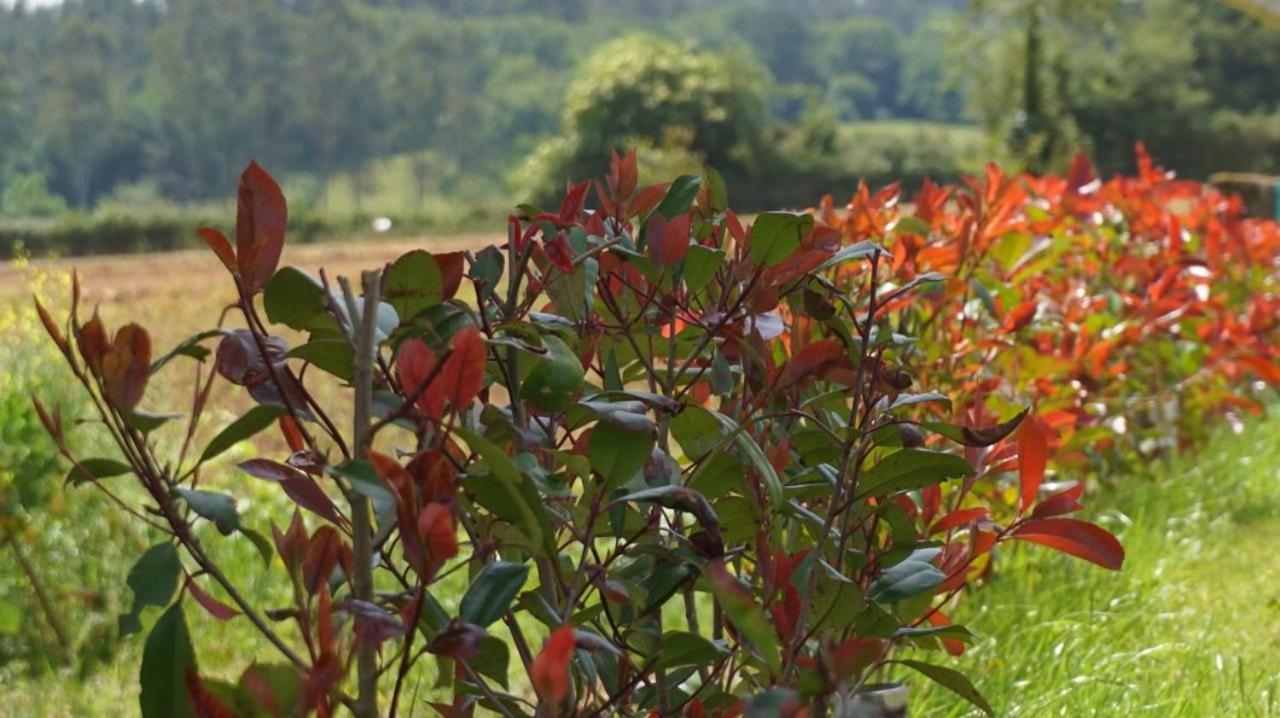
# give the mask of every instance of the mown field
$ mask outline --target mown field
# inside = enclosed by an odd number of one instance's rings
[[[1120,535],[1128,553],[1124,570],[1117,575],[1048,551],[1027,548],[1003,555],[995,578],[967,598],[955,615],[982,637],[959,662],[1001,715],[1275,716],[1280,714],[1280,572],[1273,548],[1280,542],[1280,422],[1273,418],[1244,427],[1240,434],[1224,430],[1201,455],[1180,457],[1152,478],[1114,477],[1090,498],[1088,516]],[[228,297],[214,258],[205,252],[179,253],[36,263],[37,271],[55,276],[79,265],[86,299],[112,324],[134,318],[150,328],[163,349],[211,321]],[[134,714],[142,636],[132,636],[90,670],[0,671],[7,715],[109,716]],[[284,262],[339,275],[375,265],[417,245],[440,251],[482,245],[487,237],[469,236],[445,239],[314,245],[289,249]],[[221,623],[192,610],[188,614],[204,673],[232,678],[253,657],[271,655],[244,620]],[[130,551],[112,552],[81,546],[44,564],[64,601],[75,601],[74,592],[58,579],[64,572],[115,584],[109,593],[120,601]],[[253,596],[269,596],[262,564],[247,541],[217,542],[230,570]],[[913,716],[969,716],[971,708],[951,694],[914,681]],[[30,268],[7,266],[0,271],[0,302],[27,312]],[[106,506],[95,518],[66,510],[58,521],[102,521],[101,530],[71,536],[112,536],[141,546],[147,537],[120,528]],[[250,489],[247,519],[265,532],[280,506],[275,493]],[[21,591],[19,569],[8,552],[0,552],[0,585]],[[174,400],[187,378],[169,377],[156,404]],[[424,670],[414,677],[419,698],[428,694],[435,677]],[[119,608],[109,601],[99,608],[109,626]],[[223,480],[253,482],[227,468]],[[98,565],[118,554],[121,565]],[[424,704],[413,714],[431,714]],[[37,613],[22,620],[41,622]]]

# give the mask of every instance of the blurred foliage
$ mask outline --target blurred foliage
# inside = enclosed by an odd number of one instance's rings
[[[116,643],[115,616],[122,602],[123,586],[111,579],[125,559],[142,545],[140,527],[112,510],[106,497],[86,487],[70,491],[61,488],[66,471],[54,445],[32,408],[31,395],[38,392],[60,406],[66,425],[80,419],[85,404],[73,390],[56,349],[44,339],[44,332],[29,303],[0,303],[0,613],[10,613],[16,620],[0,622],[0,682],[56,668],[84,673],[111,655]],[[49,276],[27,268],[28,285],[37,294],[65,295],[69,288],[68,276]],[[32,574],[50,599],[68,644],[64,647],[50,624],[33,584]],[[76,450],[92,451],[82,440]]]
[[[1280,126],[1272,119],[1280,99],[1280,78],[1272,71],[1280,57],[1280,32],[1222,3],[1209,0],[1144,0],[1135,3],[1112,0],[979,0],[960,34],[956,52],[965,75],[975,81],[969,97],[976,115],[992,135],[1002,139],[1008,155],[1030,169],[1063,168],[1077,150],[1086,150],[1106,173],[1132,171],[1131,147],[1139,140],[1181,175],[1202,178],[1218,170],[1280,172]]]
[[[1104,173],[1134,170],[1129,150],[1139,138],[1183,176],[1206,177],[1217,170],[1279,172],[1280,32],[1218,0],[550,0],[460,2],[456,0],[141,0],[77,0],[55,8],[5,4],[0,11],[0,215],[27,219],[62,213],[40,188],[85,212],[107,200],[151,213],[147,199],[118,188],[150,187],[159,200],[197,206],[220,193],[249,157],[271,167],[314,210],[340,226],[351,215],[416,215],[432,204],[523,199],[560,190],[569,178],[596,175],[609,146],[640,146],[643,161],[717,167],[760,209],[827,192],[843,193],[860,172],[874,184],[889,180],[876,168],[889,165],[947,180],[972,167],[933,146],[918,153],[887,136],[884,148],[847,147],[842,131],[813,167],[780,167],[775,142],[804,143],[817,113],[841,125],[892,120],[979,124],[990,137],[979,158],[1013,161],[1028,168],[1061,170],[1077,149],[1091,153]],[[386,209],[383,165],[404,163],[395,207]],[[651,93],[662,113],[629,112],[629,93]],[[808,187],[794,192],[773,174],[781,169]],[[673,72],[692,84],[682,90],[671,85]]]

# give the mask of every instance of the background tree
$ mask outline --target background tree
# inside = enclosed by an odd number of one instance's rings
[[[59,172],[59,177],[76,205],[87,208],[92,197],[99,167],[119,127],[120,100],[115,80],[109,69],[115,47],[109,34],[103,26],[83,17],[78,16],[59,26],[50,71],[50,88],[41,107],[39,123],[44,130],[50,154]]]

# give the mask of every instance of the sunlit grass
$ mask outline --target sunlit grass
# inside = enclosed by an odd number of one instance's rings
[[[984,637],[956,666],[965,670],[1001,716],[1251,716],[1259,718],[1280,715],[1280,558],[1280,421],[1273,418],[1236,435],[1225,433],[1198,456],[1184,457],[1155,482],[1145,479],[1120,480],[1116,489],[1093,496],[1089,509],[1109,528],[1119,531],[1128,556],[1119,575],[1030,546],[1002,557],[1000,574],[988,585],[974,592],[954,616]],[[936,717],[974,714],[969,706],[945,691],[927,687],[913,678],[913,715]]]

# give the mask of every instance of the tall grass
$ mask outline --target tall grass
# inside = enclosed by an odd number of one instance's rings
[[[960,662],[1001,716],[1280,716],[1280,537],[1280,419],[1274,417],[1235,434],[1224,432],[1200,454],[1180,458],[1156,481],[1118,480],[1112,490],[1093,496],[1090,507],[1107,527],[1119,531],[1128,555],[1123,571],[1115,575],[1029,546],[1001,557],[1003,569],[990,584],[971,594],[955,616],[985,637]],[[969,707],[944,690],[926,687],[910,677],[917,690],[912,715],[934,717],[971,715]]]

